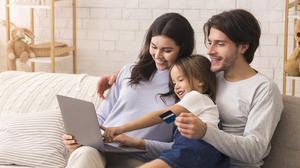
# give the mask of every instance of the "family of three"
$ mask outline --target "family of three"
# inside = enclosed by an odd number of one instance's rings
[[[98,121],[104,132],[106,142],[118,142],[125,145],[147,150],[147,153],[120,154],[110,153],[102,153],[91,147],[78,145],[71,135],[63,135],[63,142],[68,150],[73,151],[68,161],[67,167],[97,167],[105,168],[122,167],[126,168],[135,167],[152,168],[169,167],[176,168],[181,167],[194,168],[203,167],[207,168],[222,167],[238,168],[247,167],[260,167],[263,163],[263,158],[268,155],[271,148],[270,141],[280,118],[283,107],[280,91],[274,82],[250,66],[259,43],[261,32],[259,24],[255,17],[246,10],[235,9],[212,16],[203,26],[204,36],[210,61],[205,56],[193,54],[195,43],[193,29],[187,19],[176,13],[167,13],[162,15],[155,20],[147,31],[142,49],[139,55],[137,63],[127,65],[118,73],[101,77],[98,83],[97,91],[100,97],[104,98],[103,94],[105,90],[110,89],[97,112]],[[170,110],[171,114],[177,115],[175,122],[167,124],[158,116]]]

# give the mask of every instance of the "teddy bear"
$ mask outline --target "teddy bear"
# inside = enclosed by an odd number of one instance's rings
[[[284,66],[285,72],[286,72],[288,76],[300,76],[300,20],[298,19],[295,24],[294,31],[294,37],[297,43],[297,45],[293,52],[290,56],[288,60],[286,62]]]
[[[28,42],[25,38],[25,35],[31,39],[35,37],[31,30],[24,28],[17,27],[12,23],[10,24],[11,28],[11,38],[8,42],[7,45],[6,50],[8,61],[8,63],[10,70],[17,70],[16,62],[16,58],[19,58],[18,68],[19,67],[21,71],[29,72],[33,72],[32,71],[31,67],[27,64],[28,58],[31,58],[36,57],[35,55],[27,43]],[[6,21],[1,21],[2,26],[6,26]]]

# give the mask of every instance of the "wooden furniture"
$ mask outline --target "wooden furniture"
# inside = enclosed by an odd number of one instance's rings
[[[297,11],[297,3],[299,0],[294,1],[290,3],[290,0],[286,0],[285,9],[285,23],[284,42],[284,52],[283,71],[283,88],[282,93],[285,94],[286,94],[286,81],[287,79],[292,81],[292,88],[291,92],[293,97],[295,94],[295,80],[300,80],[300,77],[287,76],[285,71],[284,66],[287,60],[288,56],[287,57],[288,39],[288,20],[289,18],[294,19],[294,24],[297,19],[300,19],[300,11]],[[293,48],[295,49],[296,45],[296,41],[294,40]],[[294,8],[294,11],[290,12],[288,11],[292,8]]]
[[[50,0],[50,5],[28,5],[26,4],[22,5],[14,4],[10,4],[10,0],[6,0],[6,35],[7,43],[10,39],[10,8],[14,7],[23,8],[29,8],[30,10],[30,28],[33,33],[34,31],[34,9],[50,9],[51,40],[51,56],[49,57],[39,57],[33,58],[29,58],[28,62],[31,62],[32,71],[35,71],[35,62],[50,63],[51,63],[51,72],[55,74],[55,62],[64,60],[73,56],[73,72],[75,75],[77,71],[76,62],[76,0],[72,0],[72,7],[73,19],[72,17],[73,25],[73,45],[66,48],[59,49],[55,49],[54,45],[55,43],[55,15],[54,17],[55,10],[54,5],[56,0]],[[55,57],[56,53],[58,55],[66,52],[72,52],[72,55],[65,56],[61,57]],[[34,40],[31,40],[31,44],[34,44]],[[7,70],[9,70],[9,66],[7,62]]]

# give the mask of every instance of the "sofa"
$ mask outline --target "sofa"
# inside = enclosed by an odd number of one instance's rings
[[[61,138],[64,133],[63,124],[56,96],[56,94],[64,95],[88,101],[93,102],[97,109],[100,105],[101,101],[96,92],[96,84],[100,77],[91,76],[84,74],[70,74],[54,73],[36,72],[32,73],[17,71],[8,71],[0,73],[0,168],[15,167],[50,167],[54,168],[65,167],[66,161],[70,153],[64,146]]]
[[[100,77],[91,76],[84,74],[68,74],[54,73],[36,72],[32,73],[16,71],[7,71],[0,73],[0,168],[8,168],[15,167],[19,168],[32,167],[53,167],[57,168],[65,166],[70,153],[62,143],[61,137],[64,133],[63,125],[56,97],[56,94],[64,95],[93,102],[96,109],[100,106],[101,100],[96,93],[96,84]],[[271,142],[272,148],[269,155],[264,160],[265,164],[261,168],[296,168],[300,167],[300,134],[300,98],[286,95],[282,95],[284,106],[284,110],[280,121]]]
[[[287,95],[282,95],[284,105],[284,109],[282,113],[281,118],[276,129],[271,141],[271,145],[272,147],[270,152],[268,156],[264,160],[264,164],[261,168],[300,168],[300,98]]]

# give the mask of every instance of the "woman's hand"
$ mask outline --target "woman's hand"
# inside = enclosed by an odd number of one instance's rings
[[[69,151],[73,151],[82,145],[77,143],[76,142],[71,135],[64,134],[62,137],[63,141],[63,143],[65,146]]]
[[[128,136],[124,134],[120,134],[120,135],[114,137],[111,142],[118,142],[122,144],[123,145],[124,145],[137,148],[141,149],[146,150],[146,141],[142,139],[133,138]],[[103,126],[101,125],[100,124],[100,128],[104,130],[107,128]]]
[[[207,126],[204,122],[193,114],[191,113],[181,113],[177,118],[176,116],[175,124],[180,132],[181,132],[181,135],[191,139],[202,139],[204,136],[206,132]]]
[[[100,78],[97,83],[97,87],[96,89],[97,93],[100,98],[105,99],[104,95],[103,95],[106,90],[110,89],[112,85],[115,81],[119,73],[120,72],[118,72],[108,75],[100,77]]]
[[[118,142],[124,145],[137,148],[141,149],[146,150],[146,141],[142,139],[133,138],[128,136],[124,134],[121,134],[117,136],[113,139],[113,142]]]

